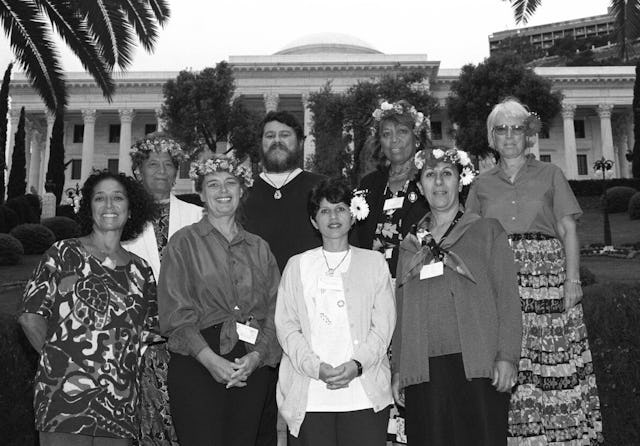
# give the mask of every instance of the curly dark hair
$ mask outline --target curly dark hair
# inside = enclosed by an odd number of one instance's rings
[[[320,207],[320,202],[324,199],[333,204],[343,203],[350,207],[353,191],[346,179],[339,177],[326,179],[317,184],[310,192],[307,207],[308,214],[314,221],[317,213]]]
[[[269,111],[263,119],[260,124],[260,138],[264,133],[264,129],[267,123],[274,121],[279,122],[292,128],[296,134],[296,136],[299,142],[304,140],[304,132],[303,128],[299,122],[294,115],[286,111]]]
[[[101,181],[108,179],[113,179],[119,183],[124,187],[129,204],[129,209],[131,216],[127,221],[123,229],[121,237],[121,241],[132,240],[142,233],[144,227],[147,222],[157,218],[158,212],[157,206],[152,196],[146,191],[142,185],[132,177],[121,173],[116,174],[106,170],[95,171],[90,175],[84,183],[81,190],[82,197],[80,203],[77,218],[80,228],[80,236],[84,236],[90,234],[93,230],[94,221],[92,215],[91,203],[95,188]]]

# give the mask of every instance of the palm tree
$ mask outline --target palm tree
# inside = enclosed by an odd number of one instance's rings
[[[54,33],[58,34],[92,76],[109,101],[116,89],[112,76],[114,68],[126,69],[130,66],[137,39],[146,51],[152,51],[158,34],[158,25],[163,26],[169,16],[168,0],[0,0],[0,24],[4,29],[17,62],[23,69],[27,77],[41,97],[49,110],[53,112],[64,107],[68,103],[61,60],[52,37]]]

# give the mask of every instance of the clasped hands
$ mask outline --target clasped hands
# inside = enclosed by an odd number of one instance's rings
[[[214,379],[219,383],[226,384],[226,388],[237,387],[244,387],[247,385],[246,381],[248,378],[258,366],[260,361],[260,356],[258,352],[251,352],[240,358],[237,358],[232,362],[218,355],[213,355],[207,363],[206,367]]]
[[[320,364],[319,375],[320,380],[326,383],[327,389],[334,390],[348,387],[349,383],[356,377],[358,372],[357,367],[354,361],[350,360],[336,367],[335,367],[323,362]]]

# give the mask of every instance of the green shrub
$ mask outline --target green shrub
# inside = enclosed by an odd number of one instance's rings
[[[14,265],[20,262],[21,257],[24,253],[23,245],[18,239],[8,234],[0,234],[0,266]]]
[[[591,196],[601,196],[603,189],[602,180],[589,179],[591,180],[569,180],[570,187],[576,197]],[[625,186],[640,190],[640,179],[619,178],[617,179],[612,179],[606,180],[606,187]]]
[[[38,355],[28,342],[21,329],[14,317],[6,314],[0,313],[0,366],[0,421],[0,443],[4,446],[14,446],[33,445],[37,444],[37,435],[34,424],[33,397],[33,382],[37,365]]]
[[[588,268],[584,266],[580,266],[580,279],[582,283],[582,286],[586,286],[591,285],[597,282],[597,280],[595,274]]]
[[[631,198],[629,202],[628,211],[629,216],[632,220],[636,219],[640,219],[640,192],[636,192]]]
[[[9,207],[5,205],[0,205],[0,233],[9,233],[13,228],[19,224],[18,216],[14,210]]]
[[[604,435],[607,445],[625,446],[640,445],[640,439],[640,367],[640,284],[605,283],[585,287],[583,303],[599,393],[603,420]]]
[[[10,233],[14,237],[18,239],[22,243],[25,254],[43,254],[55,241],[55,234],[48,228],[40,224],[27,224],[29,223],[16,226]]]
[[[77,222],[69,217],[57,216],[42,220],[41,224],[47,227],[54,233],[56,241],[77,237],[79,234],[79,226]]]
[[[24,195],[18,197],[12,198],[6,201],[6,205],[15,211],[18,216],[18,224],[29,223],[39,223],[40,216],[38,210],[34,209],[31,204],[32,199],[28,198]]]
[[[631,198],[637,191],[633,188],[625,186],[618,186],[607,189],[606,193],[607,201],[607,206],[608,212],[613,213],[626,212],[629,206],[629,202]]]

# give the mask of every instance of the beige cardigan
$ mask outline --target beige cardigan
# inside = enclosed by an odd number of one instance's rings
[[[396,321],[395,303],[389,270],[382,254],[352,246],[352,258],[347,272],[342,275],[354,347],[353,358],[359,361],[363,368],[361,383],[376,412],[385,408],[392,400],[390,384],[390,369],[387,352]],[[306,412],[309,383],[311,379],[319,379],[320,358],[312,351],[310,344],[311,334],[301,279],[300,254],[291,258],[285,268],[279,288],[275,315],[276,333],[283,350],[276,395],[279,410],[286,422],[292,435],[297,436]]]

